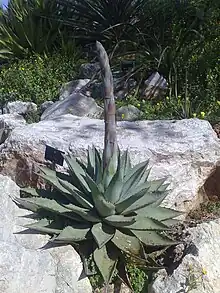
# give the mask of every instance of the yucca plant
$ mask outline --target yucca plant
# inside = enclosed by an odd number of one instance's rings
[[[51,234],[51,242],[66,244],[72,244],[79,252],[82,258],[87,276],[91,273],[88,264],[93,263],[102,276],[107,288],[113,277],[116,273],[130,287],[130,283],[126,271],[126,255],[136,260],[149,269],[154,269],[159,267],[153,256],[162,248],[175,244],[175,242],[167,237],[165,233],[175,221],[174,219],[181,214],[177,211],[159,206],[168,193],[165,179],[148,181],[150,170],[147,161],[132,167],[128,151],[121,153],[118,147],[116,139],[115,108],[112,77],[107,54],[101,44],[97,41],[97,48],[103,77],[105,92],[105,140],[103,153],[93,146],[88,148],[87,161],[83,162],[70,155],[65,155],[65,160],[68,166],[68,173],[62,173],[46,168],[40,168],[40,176],[53,187],[49,190],[28,188],[23,190],[31,196],[14,199],[16,203],[22,207],[30,210],[37,214],[39,221],[25,226],[39,232]]]
[[[51,14],[55,15],[57,10],[56,7],[56,3],[49,1],[40,0],[36,1],[30,0],[29,1],[23,0],[11,0],[9,2],[7,10],[3,11],[0,20],[0,48],[10,51],[15,58],[21,58],[27,55],[35,53],[41,54],[50,52],[60,41],[60,31],[61,24],[48,18]]]

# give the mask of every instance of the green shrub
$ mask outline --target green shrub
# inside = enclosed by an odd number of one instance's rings
[[[11,51],[11,58],[22,58],[25,56],[34,54],[39,54],[51,52],[56,48],[61,48],[63,39],[67,39],[62,25],[57,21],[58,15],[57,5],[56,5],[55,1],[50,1],[40,0],[36,1],[16,0],[10,0],[8,4],[8,8],[2,11],[0,22],[0,45],[2,49]]]
[[[38,105],[47,100],[54,100],[58,97],[60,88],[62,84],[71,80],[76,76],[79,62],[79,58],[77,54],[74,56],[64,55],[60,53],[54,53],[53,55],[44,57],[37,55],[6,65],[0,70],[0,101],[2,105],[7,101],[21,100],[24,101],[32,101]]]

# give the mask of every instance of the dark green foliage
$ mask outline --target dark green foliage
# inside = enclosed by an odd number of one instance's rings
[[[129,73],[136,78],[138,85],[148,77],[152,71],[160,71],[170,84],[167,93],[169,100],[164,101],[158,107],[157,103],[148,102],[142,107],[145,114],[143,118],[184,118],[195,117],[213,119],[213,116],[220,116],[219,104],[220,96],[220,62],[219,58],[220,30],[220,2],[212,0],[186,1],[159,0],[155,1],[151,0],[123,1],[125,0],[111,1],[91,0],[77,1],[59,0],[58,3],[68,9],[72,8],[72,15],[62,20],[73,26],[74,36],[82,42],[92,43],[97,38],[102,40],[110,54],[113,66],[118,69],[121,60],[135,60],[135,70]],[[140,92],[135,92],[135,105],[140,103]],[[80,21],[75,21],[78,17]]]
[[[56,1],[34,0],[10,0],[8,6],[7,10],[3,11],[0,17],[0,48],[6,49],[10,51],[13,58],[22,58],[28,55],[50,53],[56,49],[62,48],[63,42],[70,41],[65,38],[68,35],[63,35],[62,25],[57,20],[61,14],[57,8]]]

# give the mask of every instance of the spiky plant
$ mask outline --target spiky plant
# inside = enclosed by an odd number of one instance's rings
[[[85,272],[89,274],[88,263],[91,259],[100,272],[107,286],[116,272],[127,285],[130,285],[126,272],[126,255],[143,262],[145,266],[158,267],[158,265],[152,258],[151,252],[175,244],[164,233],[173,223],[175,217],[179,216],[179,212],[159,206],[168,193],[164,178],[160,180],[148,181],[150,171],[147,161],[132,167],[128,151],[121,154],[116,142],[115,108],[112,77],[107,55],[101,44],[97,42],[97,46],[105,87],[105,146],[103,154],[93,146],[88,148],[87,162],[83,162],[70,155],[65,155],[65,160],[68,165],[68,174],[62,173],[45,168],[41,168],[40,176],[53,187],[49,190],[35,189],[24,189],[31,196],[15,200],[17,204],[36,213],[41,220],[25,227],[52,235],[51,241],[64,244],[72,244],[80,252],[84,264]]]

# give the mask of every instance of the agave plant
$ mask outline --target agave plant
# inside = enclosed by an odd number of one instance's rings
[[[52,236],[51,241],[62,244],[72,244],[81,254],[86,274],[90,274],[88,265],[91,259],[102,276],[107,287],[115,272],[128,286],[130,284],[126,274],[126,267],[125,254],[143,262],[146,267],[160,267],[153,258],[151,252],[175,244],[165,234],[180,213],[176,211],[160,206],[168,192],[165,179],[148,181],[150,170],[148,166],[149,161],[139,163],[132,167],[128,151],[121,153],[116,142],[114,97],[112,87],[113,82],[107,55],[101,44],[97,42],[97,46],[105,87],[105,130],[105,146],[103,152],[94,147],[89,147],[87,153],[87,162],[74,158],[71,154],[65,155],[65,160],[68,166],[68,173],[62,173],[43,167],[39,175],[53,187],[49,190],[28,188],[23,190],[31,196],[14,199],[17,204],[38,214],[39,221],[28,225],[26,227]]]

